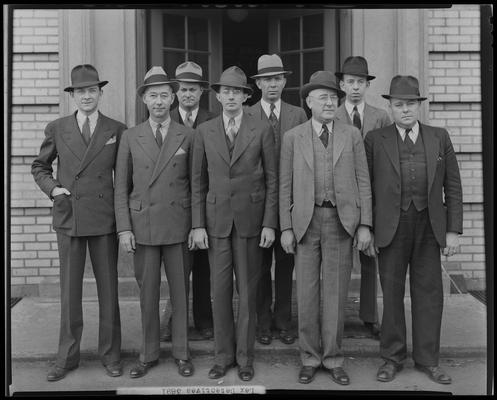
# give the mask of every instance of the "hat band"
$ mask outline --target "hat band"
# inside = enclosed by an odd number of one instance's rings
[[[202,80],[202,76],[191,72],[186,72],[180,74],[175,77],[176,80],[185,79],[199,80],[200,81]]]
[[[144,81],[144,85],[146,85],[156,83],[161,83],[161,82],[165,83],[169,83],[167,76],[160,74],[155,74],[157,75],[152,75],[146,79]]]
[[[265,68],[262,68],[258,70],[258,75],[268,73],[283,73],[285,72],[282,67],[269,67]]]
[[[367,76],[369,75],[368,71],[360,70],[345,70],[341,73],[343,74],[354,75],[362,75]]]

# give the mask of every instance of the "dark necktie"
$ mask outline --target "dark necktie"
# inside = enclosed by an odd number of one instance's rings
[[[190,111],[189,110],[186,114],[184,123],[186,127],[187,126],[191,128],[192,126],[193,128],[194,121],[193,123],[192,116],[192,112]]]
[[[354,106],[353,111],[353,125],[359,129],[360,131],[362,127],[359,111],[358,113],[358,111],[357,106]]]
[[[85,142],[87,146],[89,145],[91,138],[91,134],[89,122],[89,118],[87,116],[86,119],[83,125],[82,130],[82,135]]]
[[[274,112],[275,106],[272,102],[270,105],[270,111],[269,120],[274,131],[276,132],[278,120]]]
[[[231,144],[232,145],[233,145],[236,135],[236,127],[234,118],[230,118],[228,123],[227,134],[228,137]]]
[[[411,151],[414,145],[414,143],[410,135],[408,134],[412,131],[409,127],[405,132],[405,137],[404,139],[405,143],[410,151]]]
[[[320,138],[325,148],[327,148],[329,136],[329,132],[330,133],[326,124],[322,124],[322,134],[321,132]]]
[[[157,127],[155,135],[157,144],[158,144],[159,148],[161,148],[163,141],[162,134],[160,130],[161,126],[161,124],[158,124]]]

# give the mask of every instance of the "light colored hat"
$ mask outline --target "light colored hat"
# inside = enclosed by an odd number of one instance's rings
[[[166,73],[162,67],[158,66],[154,66],[146,73],[143,84],[137,88],[137,92],[138,96],[142,96],[146,88],[150,86],[154,86],[166,84],[170,85],[174,93],[179,89],[179,83],[175,81],[169,79]]]
[[[75,89],[93,86],[98,85],[100,88],[106,85],[109,81],[100,81],[97,70],[92,65],[88,64],[84,64],[82,65],[78,65],[73,68],[71,72],[71,80],[72,84],[63,90],[67,92],[71,92]]]
[[[336,91],[336,92],[339,97],[344,97],[346,93],[339,89],[336,83],[335,84],[336,79],[330,71],[317,71],[312,74],[308,83],[303,86],[300,91],[301,97],[305,99],[312,90],[321,88],[328,89]]]
[[[251,87],[247,83],[247,79],[245,74],[242,69],[236,66],[233,66],[226,69],[221,75],[220,81],[211,85],[211,86],[216,92],[219,90],[219,86],[226,86],[243,89],[247,94],[251,95],[253,91]]]
[[[258,74],[251,76],[252,79],[256,79],[262,77],[272,76],[281,74],[288,75],[292,73],[292,71],[284,71],[283,64],[281,59],[277,54],[269,55],[266,54],[259,57],[258,62]]]
[[[178,66],[175,72],[175,76],[174,80],[180,82],[193,83],[197,83],[207,89],[209,88],[209,82],[204,80],[203,79],[203,73],[202,69],[199,65],[194,62],[190,61],[186,61]]]
[[[410,76],[406,76],[398,75],[393,77],[391,82],[390,89],[390,93],[387,95],[382,95],[382,97],[387,99],[394,98],[405,100],[417,100],[422,101],[428,99],[425,97],[421,97],[419,90],[419,83],[416,77]]]

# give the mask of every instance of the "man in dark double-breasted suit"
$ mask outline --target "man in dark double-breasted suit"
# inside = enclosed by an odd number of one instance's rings
[[[389,99],[394,124],[368,133],[365,140],[365,146],[371,180],[374,210],[374,245],[370,245],[367,252],[371,255],[378,254],[380,280],[383,293],[383,312],[380,341],[380,354],[384,361],[377,373],[377,380],[384,382],[391,381],[402,367],[407,354],[404,302],[405,282],[408,266],[409,273],[412,319],[413,350],[412,354],[416,368],[425,373],[437,383],[450,384],[452,379],[439,365],[440,336],[443,301],[441,254],[451,256],[458,250],[458,234],[462,233],[462,192],[458,164],[448,132],[442,128],[432,127],[418,122],[421,102],[427,98],[420,96],[418,80],[414,77],[397,75],[391,80],[390,94],[382,97]]]
[[[178,367],[179,375],[192,376],[194,368],[190,360],[187,335],[188,327],[188,292],[191,255],[189,251],[188,241],[191,225],[190,156],[193,131],[171,120],[169,110],[178,84],[168,79],[166,72],[160,67],[153,67],[147,72],[143,84],[136,90],[147,106],[150,116],[148,120],[139,125],[124,132],[119,149],[116,166],[115,208],[117,229],[121,246],[130,253],[134,253],[134,271],[140,290],[140,301],[142,328],[142,341],[139,359],[130,372],[131,379],[144,376],[152,366],[157,365],[160,352],[159,334],[160,330],[159,307],[160,296],[161,262],[164,262],[172,307],[172,354]]]
[[[125,125],[105,116],[98,111],[98,105],[103,93],[101,88],[109,81],[100,81],[96,69],[88,64],[75,66],[71,72],[72,86],[63,89],[70,93],[78,109],[74,114],[56,120],[48,124],[45,130],[45,137],[38,155],[32,164],[32,173],[36,182],[43,192],[53,200],[53,226],[56,231],[60,264],[61,320],[58,355],[54,366],[49,372],[47,378],[50,382],[63,379],[68,371],[77,368],[80,360],[80,344],[83,326],[82,303],[82,288],[87,246],[89,251],[97,286],[99,302],[99,339],[98,352],[108,375],[115,377],[122,374],[120,359],[121,338],[117,270],[118,244],[116,234],[113,200],[114,195],[113,174],[119,141]],[[52,162],[58,158],[57,177],[53,177]]]
[[[247,85],[245,73],[239,67],[230,67],[222,73],[220,81],[212,85],[223,108],[222,115],[200,125],[195,133],[195,139],[192,170],[192,220],[194,242],[197,247],[209,249],[213,303],[215,354],[215,364],[209,373],[209,379],[221,378],[235,362],[239,365],[238,376],[245,381],[252,380],[254,373],[253,364],[255,337],[257,284],[259,280],[263,248],[268,248],[274,241],[274,232],[277,222],[277,200],[276,171],[273,142],[269,128],[243,111],[242,105],[252,91]],[[232,305],[233,291],[233,272],[236,278],[239,301],[239,310],[235,328]]]

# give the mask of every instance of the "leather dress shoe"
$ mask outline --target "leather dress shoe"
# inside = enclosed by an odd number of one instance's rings
[[[203,338],[208,340],[213,338],[214,334],[213,329],[211,328],[204,328],[200,330],[200,332]]]
[[[439,366],[423,366],[419,364],[415,364],[415,368],[420,371],[424,373],[432,380],[437,383],[442,384],[451,384],[452,380],[450,376]]]
[[[336,383],[342,385],[349,385],[350,381],[348,376],[344,369],[341,367],[337,367],[329,369],[329,373],[332,380]]]
[[[373,337],[374,339],[379,340],[380,336],[380,329],[377,323],[368,322],[364,322],[365,327],[367,328]]]
[[[148,370],[158,364],[158,360],[153,360],[155,361],[148,362],[144,362],[138,361],[134,367],[130,370],[130,377],[133,378],[139,378],[147,374]]]
[[[385,361],[383,365],[379,367],[377,374],[377,380],[383,382],[388,382],[392,381],[395,377],[396,373],[402,370],[403,366],[402,364],[397,364],[393,362],[389,361]]]
[[[104,367],[108,376],[113,377],[117,377],[121,376],[123,372],[121,363],[119,362],[116,362],[105,365],[104,366]]]
[[[191,361],[189,360],[182,360],[176,359],[175,362],[178,367],[178,373],[183,376],[186,377],[192,376],[194,371],[194,367]]]
[[[272,338],[270,334],[260,334],[257,339],[260,344],[267,345],[271,344],[272,340]]]
[[[300,371],[298,379],[299,383],[306,384],[307,384],[313,381],[316,373],[317,369],[316,367],[308,366],[303,366]]]
[[[214,365],[209,372],[208,377],[211,379],[218,379],[226,375],[227,371],[231,368],[235,366],[235,363],[224,366],[220,366],[222,365],[216,364]]]
[[[254,370],[253,366],[249,365],[246,366],[238,368],[238,374],[239,378],[243,381],[249,381],[253,379],[254,374]]]
[[[78,365],[68,368],[64,368],[54,365],[49,371],[47,375],[47,380],[51,382],[60,380],[64,378],[68,372],[77,368],[78,368]]]
[[[295,338],[289,331],[285,330],[280,330],[279,334],[279,338],[282,343],[287,344],[293,344],[295,340]]]

